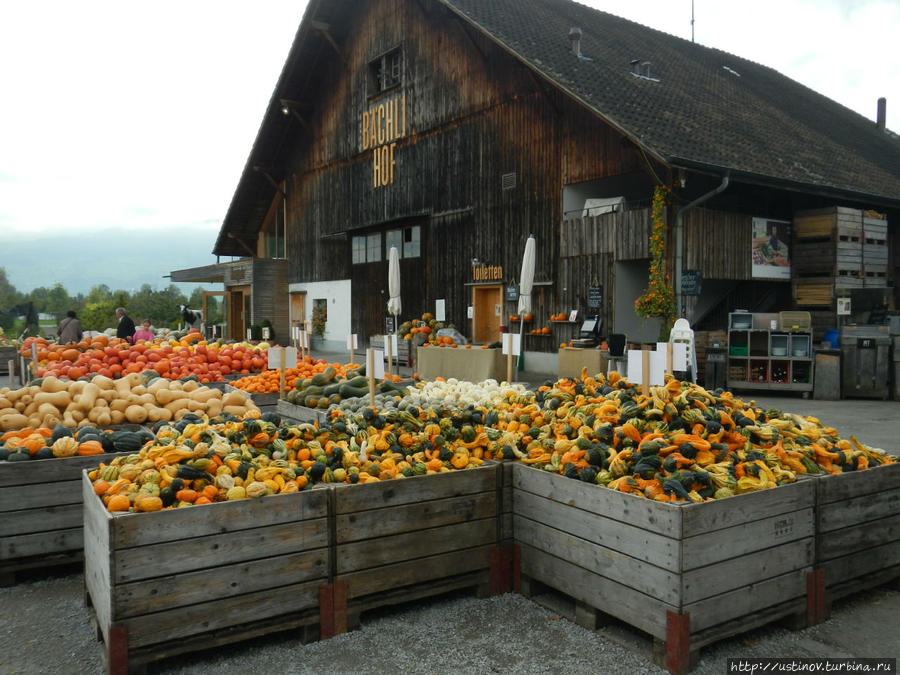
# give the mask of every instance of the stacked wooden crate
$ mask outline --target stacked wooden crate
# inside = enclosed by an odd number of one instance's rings
[[[882,288],[887,286],[888,255],[887,236],[887,221],[883,215],[867,210],[863,215],[862,248],[862,265],[864,288]]]
[[[794,217],[794,243],[791,256],[794,298],[799,307],[833,307],[836,296],[846,289],[859,288],[864,286],[863,257],[863,216],[860,210],[843,207],[828,208],[797,212]]]

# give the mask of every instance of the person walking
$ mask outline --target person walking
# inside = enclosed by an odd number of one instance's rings
[[[133,342],[133,338],[135,331],[135,325],[132,319],[127,315],[126,310],[122,307],[116,308],[116,314],[118,321],[116,336],[119,338],[125,339],[130,342]]]
[[[69,310],[66,316],[59,324],[57,333],[59,344],[66,344],[81,341],[83,334],[80,322],[74,310]]]

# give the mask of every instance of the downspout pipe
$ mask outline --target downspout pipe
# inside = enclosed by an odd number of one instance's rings
[[[724,191],[729,186],[730,176],[727,172],[722,178],[721,184],[711,191],[699,197],[677,210],[675,220],[675,249],[674,272],[675,292],[676,310],[679,316],[684,316],[684,310],[682,292],[682,278],[684,251],[683,213],[703,203]]]

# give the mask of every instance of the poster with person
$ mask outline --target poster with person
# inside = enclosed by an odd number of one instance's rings
[[[791,222],[764,218],[752,218],[752,278],[782,279],[787,280],[791,278],[789,245]]]

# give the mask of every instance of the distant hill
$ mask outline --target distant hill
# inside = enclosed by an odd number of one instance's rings
[[[172,283],[168,277],[171,271],[214,264],[217,259],[211,253],[218,230],[186,228],[175,232],[137,230],[133,231],[111,230],[88,234],[58,235],[29,239],[0,241],[0,267],[5,268],[8,280],[18,291],[26,293],[39,286],[51,287],[59,281],[71,295],[86,294],[96,285],[105,284],[112,290],[138,291],[145,282],[158,290]],[[198,284],[179,284],[187,295]]]

